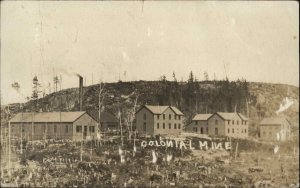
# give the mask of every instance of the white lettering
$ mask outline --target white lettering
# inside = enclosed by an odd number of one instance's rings
[[[184,142],[182,141],[180,141],[180,148],[181,150],[183,146],[185,149],[187,149],[187,148]]]
[[[166,144],[162,139],[160,142],[161,147],[162,146],[166,146]]]
[[[192,140],[189,140],[189,147],[192,151],[193,150],[196,148],[192,147]]]
[[[215,143],[214,144],[214,148],[217,149],[222,149],[222,143],[217,143],[219,144]]]
[[[227,150],[231,150],[231,143],[229,142],[225,142],[225,149]]]
[[[173,147],[173,144],[172,140],[168,140],[166,141],[167,147]]]
[[[154,144],[154,141],[149,141],[148,145],[151,146],[155,145]]]
[[[199,141],[199,146],[201,151],[203,146],[204,148],[204,145],[207,151],[208,149],[207,141],[201,142],[203,141]]]
[[[141,147],[146,147],[147,146],[147,142],[146,141],[142,141],[141,143]]]

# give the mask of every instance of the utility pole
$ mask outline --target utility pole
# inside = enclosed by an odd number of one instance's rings
[[[119,119],[120,127],[121,135],[120,133],[121,137],[121,146],[123,146],[123,138],[122,127],[121,116],[121,112],[119,108]]]
[[[82,152],[83,144],[83,130],[81,126],[82,136],[81,143],[80,156],[80,160],[82,163],[82,156],[83,150]]]
[[[10,178],[11,176],[11,130],[10,119],[8,122],[8,138],[9,136],[8,141],[8,170],[9,168],[8,174]],[[7,113],[10,114],[9,110],[9,104],[8,106],[8,111],[9,113]],[[9,119],[9,115],[8,115],[8,119]]]
[[[99,86],[99,92],[98,96],[99,100],[98,105],[99,109],[99,113],[98,116],[99,114],[99,119],[97,131],[98,131],[99,135],[100,139],[99,137],[100,144],[101,146],[101,115],[102,101],[103,99],[104,101],[104,96],[101,95],[103,94],[104,86],[105,86],[104,84],[102,88],[102,84],[100,81]],[[102,99],[100,98],[102,97]]]

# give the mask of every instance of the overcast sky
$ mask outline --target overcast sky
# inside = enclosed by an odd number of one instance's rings
[[[203,72],[207,71],[211,80],[216,75],[217,79],[224,79],[226,73],[231,81],[242,77],[250,81],[278,83],[284,83],[299,86],[299,20],[298,3],[294,1],[287,2],[271,1],[266,2],[254,1],[250,2],[242,1],[199,1],[178,1],[174,2],[166,1],[160,2],[122,1],[50,1],[46,2],[32,1],[1,1],[1,99],[2,104],[24,100],[25,96],[30,96],[32,88],[32,79],[36,74],[47,94],[50,90],[46,88],[50,81],[53,92],[53,75],[62,75],[62,88],[78,87],[78,80],[74,73],[78,73],[86,78],[86,85],[94,84],[98,83],[100,79],[106,82],[114,82],[120,79],[124,81],[135,80],[158,80],[164,73],[170,81],[174,70],[178,80],[187,80],[190,70],[200,80],[204,79]],[[20,93],[15,92],[10,85],[14,82],[18,82],[21,86]]]

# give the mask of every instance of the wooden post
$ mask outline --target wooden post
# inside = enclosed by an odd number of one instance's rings
[[[238,141],[236,145],[235,156],[235,161],[237,157],[238,147]]]
[[[11,176],[11,129],[10,120],[8,126],[9,126],[8,129],[9,134],[8,135],[9,137],[8,144],[9,142],[8,146],[9,144],[8,149],[8,174],[10,178]]]
[[[82,154],[83,140],[83,129],[82,131],[82,137],[81,144],[81,148],[80,152],[81,150],[80,155],[80,160],[82,163]]]

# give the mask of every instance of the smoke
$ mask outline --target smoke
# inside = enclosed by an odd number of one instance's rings
[[[294,104],[294,101],[293,100],[288,98],[289,97],[285,97],[280,105],[279,109],[276,111],[277,116],[280,112],[282,112],[288,109],[290,106]]]
[[[55,68],[56,72],[60,73],[69,77],[78,76],[78,77],[82,77],[79,73],[73,72],[71,72],[65,69],[61,68]]]

